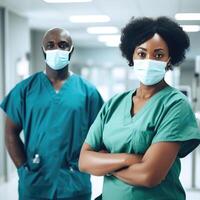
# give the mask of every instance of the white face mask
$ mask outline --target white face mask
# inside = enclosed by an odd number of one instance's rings
[[[144,84],[145,85],[153,85],[159,82],[164,78],[166,71],[167,62],[154,60],[149,59],[141,60],[137,59],[139,60],[134,60],[134,71],[136,75],[140,82]]]
[[[49,67],[50,67],[55,70],[59,70],[63,68],[69,64],[70,63],[69,56],[73,48],[73,45],[70,50],[70,51],[61,50],[59,49],[51,50],[47,50],[45,51],[46,55],[46,60],[45,60]]]

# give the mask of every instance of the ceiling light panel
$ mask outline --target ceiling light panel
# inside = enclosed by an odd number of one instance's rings
[[[119,44],[120,40],[120,35],[100,35],[99,37],[98,35],[98,40],[101,42],[118,42]]]
[[[45,1],[47,3],[79,3],[92,2],[92,0],[42,0]]]
[[[110,17],[106,15],[77,15],[75,16],[70,16],[69,20],[73,23],[95,23],[106,22],[110,21]]]
[[[200,20],[200,13],[178,13],[175,15],[175,19],[178,20]]]
[[[119,32],[117,31],[119,31],[117,27],[109,26],[100,26],[98,27],[89,27],[87,28],[87,32],[91,34],[115,34]]]
[[[200,30],[200,26],[198,25],[181,25],[181,27],[182,27],[184,31],[189,32],[199,32]]]

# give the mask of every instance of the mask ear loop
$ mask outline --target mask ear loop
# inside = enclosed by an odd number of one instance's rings
[[[172,59],[170,57],[168,61],[167,60],[166,71],[171,70],[173,70],[172,65],[170,60]]]
[[[72,45],[69,51],[70,54],[73,50],[74,48],[74,46],[73,45]]]
[[[44,57],[46,61],[46,52],[43,46],[41,47],[42,51],[42,52],[44,56]]]
[[[71,56],[74,49],[74,48],[73,44],[68,52],[69,52],[69,61],[71,58]]]

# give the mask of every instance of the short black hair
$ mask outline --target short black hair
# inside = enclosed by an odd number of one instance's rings
[[[133,66],[133,54],[136,47],[141,44],[145,42],[154,36],[155,33],[159,34],[164,40],[166,42],[169,49],[169,55],[172,59],[170,61],[172,65],[177,65],[181,63],[185,58],[185,54],[190,45],[190,41],[188,35],[185,33],[180,25],[171,19],[167,17],[161,16],[163,17],[154,18],[156,19],[146,17],[138,18],[134,18],[132,17],[128,24],[122,29],[121,38],[120,48],[122,53],[122,56],[126,58],[129,62],[129,66]]]

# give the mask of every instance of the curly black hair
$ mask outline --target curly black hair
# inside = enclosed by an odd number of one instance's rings
[[[172,65],[177,65],[181,63],[185,58],[185,54],[190,45],[190,41],[188,35],[185,33],[180,25],[171,19],[163,16],[164,17],[159,17],[155,19],[146,17],[140,18],[132,18],[129,22],[122,30],[120,47],[122,54],[122,56],[126,58],[129,62],[129,66],[133,66],[133,54],[136,47],[141,44],[145,42],[154,36],[155,33],[159,34],[164,40],[166,42],[169,49],[169,55],[172,59],[170,61]]]

